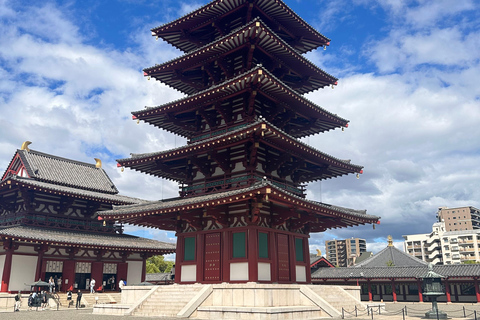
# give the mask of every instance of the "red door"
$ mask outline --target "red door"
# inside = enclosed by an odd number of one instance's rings
[[[204,281],[214,281],[219,282],[221,279],[220,265],[221,265],[220,257],[221,248],[220,244],[221,234],[219,233],[212,233],[210,234],[206,234],[205,238],[204,271]]]
[[[288,235],[278,234],[278,280],[281,282],[290,282],[290,270],[289,266],[290,262],[289,258],[289,254]]]

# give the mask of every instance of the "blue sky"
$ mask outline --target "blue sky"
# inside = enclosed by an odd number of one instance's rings
[[[479,170],[480,156],[480,13],[478,1],[424,0],[339,0],[335,1],[285,0],[287,4],[311,25],[332,40],[329,49],[308,53],[306,57],[340,80],[335,90],[322,89],[306,96],[323,107],[351,121],[345,133],[337,130],[304,139],[311,145],[334,156],[365,166],[364,173],[358,181],[353,175],[310,185],[307,198],[356,209],[367,209],[367,213],[382,216],[382,223],[374,231],[371,226],[335,230],[311,236],[311,249],[323,249],[325,240],[335,237],[359,237],[368,239],[370,250],[377,251],[385,246],[387,235],[391,234],[399,246],[403,234],[430,233],[437,207],[480,206]],[[31,149],[93,163],[94,156],[101,158],[106,169],[122,194],[150,199],[170,198],[178,194],[177,184],[127,170],[121,174],[114,159],[128,157],[129,153],[151,152],[183,145],[185,140],[144,124],[136,125],[129,112],[177,99],[183,95],[160,83],[145,80],[142,69],[177,57],[181,53],[162,41],[155,41],[148,30],[192,11],[207,1],[133,1],[126,0],[38,1],[0,0],[0,171],[4,172],[15,151],[26,140],[32,141]],[[129,231],[139,235],[174,242],[174,235],[165,231],[127,227]]]

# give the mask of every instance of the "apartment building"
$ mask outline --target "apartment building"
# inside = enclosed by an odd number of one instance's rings
[[[326,258],[335,265],[341,267],[345,267],[350,266],[355,264],[356,258],[360,256],[362,252],[366,252],[366,239],[353,238],[352,239],[334,240],[329,240],[325,242],[326,252]]]
[[[442,264],[446,265],[455,264],[460,264],[466,261],[471,261],[480,262],[480,229],[471,230],[447,231],[445,220],[433,224],[431,233],[426,234],[404,235],[404,250],[405,252],[422,260],[434,264]]]
[[[439,207],[437,213],[437,218],[439,222],[444,221],[447,232],[451,231],[455,231],[470,230],[480,229],[480,210],[471,206],[466,207],[451,208],[445,207]]]

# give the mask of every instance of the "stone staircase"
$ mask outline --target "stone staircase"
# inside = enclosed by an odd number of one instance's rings
[[[340,312],[343,308],[348,311],[354,311],[356,306],[360,310],[364,310],[366,307],[359,299],[351,294],[341,286],[331,285],[310,285],[309,288],[314,292],[321,297],[334,308]]]
[[[175,317],[196,295],[202,288],[202,286],[194,285],[174,285],[170,286],[161,286],[153,293],[137,308],[130,315],[141,316]]]
[[[120,303],[121,299],[121,293],[117,292],[108,293],[96,293],[92,294],[84,292],[82,296],[82,304],[86,307],[92,307],[96,304],[107,304]],[[64,308],[68,308],[69,304],[66,293],[59,293],[58,296],[60,304],[59,308],[63,309]],[[72,293],[72,299],[73,303],[71,304],[70,308],[75,308],[75,306],[77,295],[76,293]],[[50,299],[49,302],[51,308],[56,310],[56,302],[54,299]],[[94,299],[98,296],[98,300]]]

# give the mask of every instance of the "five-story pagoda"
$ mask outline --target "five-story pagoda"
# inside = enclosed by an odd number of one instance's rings
[[[336,84],[338,80],[317,67],[302,56],[305,52],[329,45],[329,40],[311,27],[280,0],[216,0],[181,18],[152,30],[152,35],[168,42],[186,53],[174,60],[145,69],[144,76],[158,80],[186,94],[184,98],[159,106],[133,112],[133,117],[187,138],[187,145],[174,149],[144,154],[132,154],[130,158],[118,160],[118,166],[127,167],[162,178],[174,180],[181,184],[180,197],[147,204],[129,206],[99,213],[106,219],[175,231],[177,236],[176,265],[176,283],[256,282],[310,283],[308,234],[334,228],[377,223],[379,218],[360,211],[330,205],[306,199],[304,185],[309,182],[362,172],[362,167],[326,154],[303,143],[297,139],[348,125],[348,121],[327,111],[303,97],[305,93]]]

